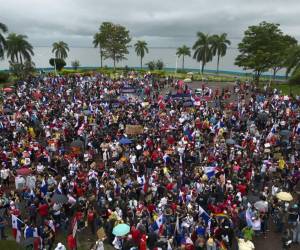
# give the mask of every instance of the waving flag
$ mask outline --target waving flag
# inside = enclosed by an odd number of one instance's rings
[[[199,205],[199,215],[205,222],[207,226],[211,218],[210,217],[206,211]]]
[[[26,239],[35,237],[39,237],[38,236],[37,228],[34,228],[27,225],[24,230],[24,238]]]
[[[47,194],[48,190],[48,184],[43,178],[42,183],[40,188],[40,192],[44,194],[45,196]]]
[[[213,166],[209,167],[205,167],[205,173],[209,179],[213,177],[214,175],[215,177],[216,167],[211,167]]]
[[[13,235],[16,241],[19,242],[21,241],[21,227],[23,222],[16,216],[12,214],[12,225]]]
[[[252,227],[253,224],[252,219],[252,213],[250,208],[249,207],[246,211],[245,217],[246,217],[247,226]]]
[[[165,219],[164,221],[164,216],[162,215],[160,215],[155,221],[152,225],[152,228],[155,232],[156,231],[158,230],[161,234],[163,223],[164,225]]]

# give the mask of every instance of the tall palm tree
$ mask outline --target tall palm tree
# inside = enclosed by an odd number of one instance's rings
[[[191,56],[191,53],[190,48],[185,45],[184,45],[181,47],[177,48],[177,50],[176,54],[178,57],[178,58],[182,56],[182,70],[184,70],[184,57],[187,56]]]
[[[199,62],[202,62],[201,72],[203,75],[204,68],[206,64],[212,60],[211,40],[212,40],[211,36],[208,35],[201,32],[198,32],[197,35],[198,39],[197,40],[193,46],[193,50],[195,50],[193,57],[195,59]]]
[[[32,45],[26,40],[28,36],[14,33],[12,33],[8,35],[6,42],[7,57],[10,58],[11,62],[14,63],[19,63],[23,64],[23,60],[27,61],[31,61],[31,56],[35,55],[34,54]]]
[[[63,59],[63,60],[67,58],[68,57],[68,53],[69,49],[68,44],[62,41],[58,41],[60,42],[56,42],[51,46],[53,46],[52,53],[55,53],[55,57],[59,59]]]
[[[213,35],[211,39],[211,47],[213,56],[217,55],[217,75],[219,72],[219,65],[220,57],[221,57],[225,56],[227,51],[228,45],[232,44],[231,43],[227,38],[227,34],[225,33],[220,34],[222,35]]]
[[[146,53],[149,53],[148,46],[147,48],[147,43],[145,41],[139,40],[134,44],[135,48],[135,52],[136,52],[139,57],[140,55],[140,60],[141,70],[143,65],[142,62],[144,57]]]
[[[93,44],[95,48],[98,47],[99,47],[100,51],[101,69],[102,67],[104,53],[103,49],[104,43],[104,38],[102,34],[100,33],[96,33],[94,36]]]
[[[6,40],[2,33],[6,33],[8,30],[5,24],[1,23],[0,24],[0,59],[3,59],[4,55],[4,51],[6,46]]]

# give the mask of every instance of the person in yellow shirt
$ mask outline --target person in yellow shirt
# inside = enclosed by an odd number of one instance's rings
[[[33,138],[37,137],[36,136],[35,132],[33,128],[34,127],[29,127],[29,130],[28,128],[30,136]]]
[[[278,161],[278,166],[280,170],[283,170],[284,169],[286,164],[282,156]]]

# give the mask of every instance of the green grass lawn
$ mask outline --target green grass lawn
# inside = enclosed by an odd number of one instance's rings
[[[300,85],[291,85],[284,83],[282,84],[271,84],[272,88],[275,88],[281,90],[283,94],[289,95],[291,93],[294,95],[300,95]]]
[[[7,250],[5,249],[10,250],[20,250],[23,248],[13,240],[0,240],[0,249]]]

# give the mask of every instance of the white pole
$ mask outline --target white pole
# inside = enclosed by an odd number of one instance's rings
[[[56,58],[54,58],[54,62],[55,74],[57,76],[56,63]]]
[[[178,56],[176,56],[176,60],[175,73],[177,73],[178,61]]]
[[[199,72],[201,75],[201,60],[199,63]]]

